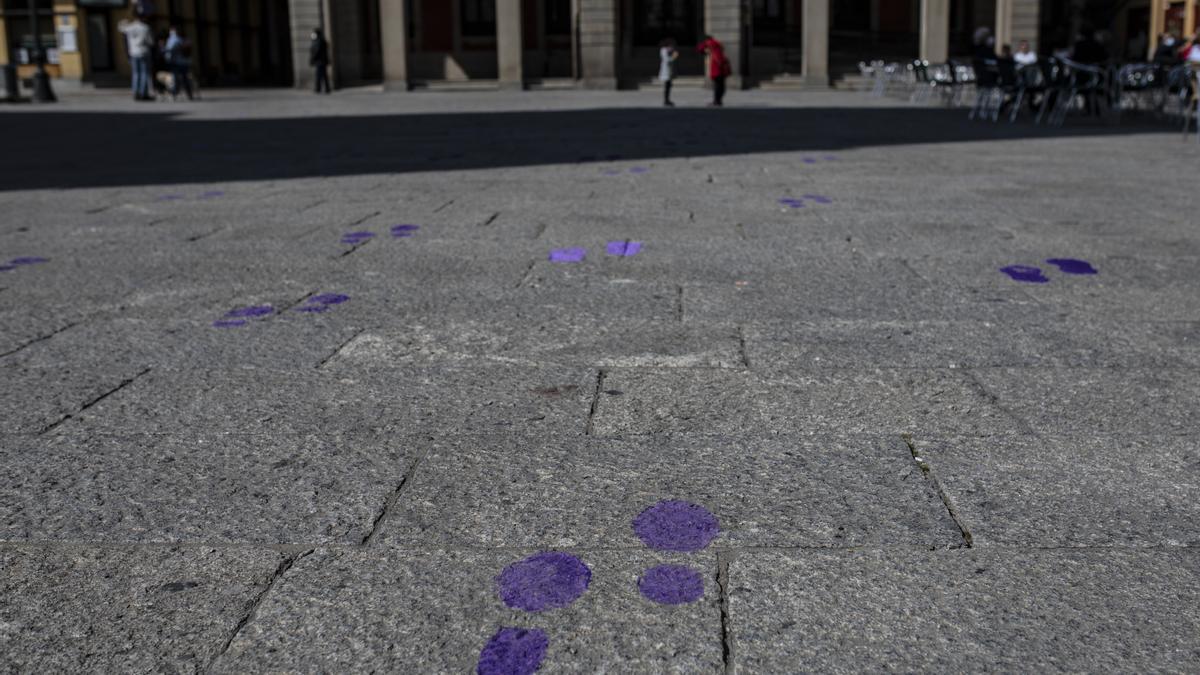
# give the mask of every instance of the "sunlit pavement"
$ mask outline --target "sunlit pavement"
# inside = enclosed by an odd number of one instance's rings
[[[346,93],[322,98],[290,91],[212,91],[195,103],[136,104],[116,95],[67,96],[60,106],[0,108],[5,150],[0,166],[0,662],[13,671],[149,671],[652,672],[1192,670],[1200,657],[1200,241],[1196,213],[1198,147],[1156,120],[1069,120],[1065,128],[967,122],[965,113],[848,93],[731,92],[726,109],[705,109],[706,91],[681,91],[676,109],[658,108],[658,92]]]

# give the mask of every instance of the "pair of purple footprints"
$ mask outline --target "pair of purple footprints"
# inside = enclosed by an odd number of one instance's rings
[[[342,236],[341,241],[342,244],[357,245],[362,244],[374,238],[376,234],[370,231],[357,231],[347,233]],[[419,225],[407,224],[401,224],[390,227],[390,235],[395,238],[404,238],[411,237],[419,229]]]
[[[42,257],[19,257],[11,260],[7,263],[0,266],[0,272],[10,271],[21,267],[42,264],[50,261],[46,258]]]
[[[834,201],[827,196],[812,194],[806,194],[799,198],[787,197],[779,199],[778,203],[782,205],[794,209],[806,207],[806,200],[819,204],[830,204]]]
[[[1009,265],[999,270],[1014,280],[1029,283],[1048,283],[1050,280],[1039,267],[1022,265]],[[1077,259],[1061,258],[1046,259],[1046,263],[1057,267],[1063,274],[1078,275],[1097,275],[1099,271],[1086,261]]]
[[[539,612],[566,607],[582,596],[590,584],[591,570],[581,559],[564,552],[541,552],[507,567],[496,578],[498,594],[507,607],[530,612]],[[633,520],[632,528],[641,541],[654,550],[674,552],[697,552],[707,547],[719,533],[718,521],[712,513],[699,505],[677,500],[664,500],[646,509]],[[538,670],[549,646],[549,638],[543,630],[503,627],[494,634],[480,653],[477,669],[478,675],[527,675]],[[642,596],[656,603],[667,605],[687,604],[701,599],[704,594],[704,582],[702,574],[686,565],[655,565],[639,577],[638,588]]]
[[[586,257],[587,249],[580,247],[553,249],[549,255],[549,261],[556,263],[575,263],[582,262]],[[607,242],[606,251],[609,256],[632,257],[638,254],[642,247],[642,242],[624,240]]]
[[[275,308],[270,305],[254,305],[235,309],[228,312],[220,319],[213,322],[212,326],[218,328],[233,328],[247,325],[250,319],[267,316],[276,312]],[[323,313],[333,306],[344,303],[350,299],[347,295],[341,294],[328,293],[314,295],[307,298],[302,305],[296,307],[294,311],[306,313]]]

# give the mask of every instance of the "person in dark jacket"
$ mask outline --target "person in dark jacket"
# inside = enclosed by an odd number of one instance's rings
[[[331,93],[328,70],[329,61],[328,44],[320,28],[314,28],[311,36],[310,55],[310,64],[315,70],[315,92],[319,94],[323,92],[327,94]]]

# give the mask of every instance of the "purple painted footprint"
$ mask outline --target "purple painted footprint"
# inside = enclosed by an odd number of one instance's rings
[[[779,204],[795,209],[798,208],[804,208],[805,206],[803,199],[793,198],[782,198],[778,200]]]
[[[626,241],[613,241],[608,243],[606,248],[608,256],[616,256],[631,257],[637,255],[640,251],[642,247],[642,242]]]
[[[509,566],[496,578],[499,595],[508,607],[533,612],[537,612],[564,607],[578,599],[588,588],[591,578],[591,570],[578,557],[562,552],[541,552]]]
[[[806,194],[802,198],[821,204],[830,204],[834,201],[832,199],[826,196],[813,194]]]
[[[212,323],[212,326],[218,328],[230,328],[244,326],[248,323],[245,319],[220,319]]]
[[[550,262],[559,263],[575,263],[582,262],[586,256],[586,248],[573,248],[555,249],[550,252],[549,257]]]
[[[391,227],[390,230],[391,235],[396,238],[412,237],[419,228],[419,226],[414,224],[399,224]]]
[[[360,244],[373,238],[376,236],[373,232],[367,231],[358,231],[344,234],[341,239],[341,242],[345,244]]]
[[[644,174],[649,172],[649,168],[637,166],[639,167],[633,167],[629,169],[629,173],[634,174]]]
[[[715,516],[702,506],[680,500],[664,500],[646,509],[635,518],[632,525],[635,534],[650,548],[661,551],[692,552],[700,551],[709,545],[719,533],[719,525]]]
[[[19,257],[11,260],[8,264],[15,266],[24,266],[40,264],[49,262],[49,259],[42,257]]]
[[[659,565],[646,571],[638,581],[639,592],[646,598],[660,604],[675,605],[691,603],[702,598],[704,594],[704,583],[702,575],[689,567],[678,565]]]
[[[1080,259],[1058,258],[1046,259],[1046,263],[1058,267],[1060,271],[1066,274],[1081,275],[1093,275],[1098,274],[1098,270],[1088,262]]]
[[[244,326],[248,324],[247,319],[264,316],[271,314],[275,311],[273,307],[269,305],[258,305],[242,307],[231,310],[225,314],[223,318],[213,322],[212,326],[218,328],[230,328]]]
[[[1000,269],[1001,272],[1007,275],[1014,280],[1029,283],[1048,283],[1050,280],[1046,277],[1041,269],[1037,267],[1021,265],[1010,265]]]
[[[548,638],[542,630],[505,627],[492,636],[481,652],[476,671],[480,675],[530,675],[539,669],[548,647]]]
[[[328,310],[332,306],[344,303],[350,299],[348,295],[341,294],[327,293],[315,295],[307,299],[306,304],[296,308],[295,311],[309,313],[322,313]]]
[[[216,190],[207,191],[199,195],[199,199],[210,199],[223,196],[225,193],[224,191]]]

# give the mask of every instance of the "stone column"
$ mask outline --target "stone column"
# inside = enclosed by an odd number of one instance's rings
[[[1003,44],[1011,45],[1015,52],[1016,46],[1013,41],[1013,29],[1012,25],[1013,11],[1013,0],[996,0],[995,28],[994,33],[997,53]]]
[[[1022,40],[1028,40],[1032,50],[1036,52],[1039,47],[1038,41],[1040,26],[1040,0],[1008,0],[1011,4],[1011,17],[1010,22],[1011,30],[1010,43],[1015,49],[1017,44]]]
[[[523,35],[522,0],[496,0],[497,52],[499,86],[504,89],[524,89],[523,60]]]
[[[1037,52],[1040,17],[1040,0],[996,0],[996,28],[995,32],[997,47],[1007,43],[1013,47],[1014,51],[1021,40],[1028,40],[1032,49]]]
[[[312,89],[314,83],[314,71],[309,65],[310,36],[313,28],[323,25],[321,0],[289,0],[289,16],[293,72],[293,87]]]
[[[618,82],[617,78],[618,30],[618,0],[577,0],[578,4],[576,31],[578,44],[579,74],[582,86],[595,89],[616,89]]]
[[[743,25],[742,0],[704,0],[704,12],[705,32],[723,44],[727,58],[729,59],[732,73],[728,80],[728,88],[738,89],[743,87],[742,68],[742,45]]]
[[[829,61],[829,44],[830,0],[803,0],[803,56],[802,73],[805,84],[809,86],[825,87],[829,85],[828,65]]]
[[[949,46],[949,32],[950,0],[921,0],[920,51],[920,58],[935,63],[945,62],[948,58]]]
[[[382,54],[384,86],[386,90],[408,91],[409,87],[408,68],[408,25],[409,19],[407,15],[406,0],[379,0],[380,24],[380,37]]]

